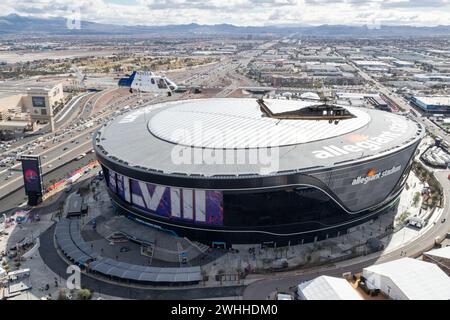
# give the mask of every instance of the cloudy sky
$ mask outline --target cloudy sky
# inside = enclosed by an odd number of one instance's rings
[[[0,0],[0,9],[3,14],[13,13],[38,17],[59,16],[67,17],[72,10],[79,10],[82,19],[97,22],[130,25],[138,24],[145,25],[159,25],[189,23],[213,24],[224,23],[229,23],[237,25],[274,25],[285,24],[308,25],[333,24],[362,25],[375,26],[379,25],[394,24],[426,26],[445,25],[450,25],[450,0],[297,0],[75,0]]]

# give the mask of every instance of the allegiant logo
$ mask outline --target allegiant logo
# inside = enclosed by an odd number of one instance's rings
[[[358,152],[362,152],[365,150],[376,151],[380,149],[385,144],[387,144],[395,140],[404,135],[406,131],[408,126],[407,122],[400,118],[388,115],[389,116],[385,116],[387,120],[391,122],[390,131],[384,131],[379,135],[375,137],[369,138],[364,137],[365,140],[351,144],[340,146],[331,145],[323,147],[319,150],[312,151],[316,158],[323,159],[331,158]],[[358,136],[359,139],[362,138]]]
[[[400,171],[402,166],[398,165],[386,170],[377,173],[375,169],[370,169],[366,175],[364,176],[360,176],[352,180],[352,185],[358,185],[362,184],[364,185],[368,183],[385,177]]]

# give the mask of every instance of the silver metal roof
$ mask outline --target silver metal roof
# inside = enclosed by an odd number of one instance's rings
[[[90,269],[108,276],[113,276],[118,278],[152,282],[174,282],[178,283],[187,282],[198,282],[202,279],[200,266],[190,267],[182,267],[176,268],[172,267],[164,268],[135,265],[124,262],[120,262],[109,258],[103,258],[93,251],[90,247],[81,237],[79,232],[80,222],[76,220],[62,219],[56,226],[55,232],[57,244],[68,258],[78,263],[85,263],[90,262]]]
[[[199,147],[230,149],[277,147],[305,143],[332,138],[339,135],[350,133],[367,125],[370,120],[369,114],[358,108],[346,108],[357,117],[356,118],[342,121],[337,125],[330,125],[328,121],[292,120],[277,120],[267,117],[263,117],[258,105],[254,99],[212,99],[210,100],[195,100],[185,101],[162,111],[151,118],[148,123],[148,130],[158,138],[177,144]],[[318,105],[312,102],[277,100],[273,99],[264,101],[273,113],[280,113],[292,111],[309,106]]]
[[[421,125],[405,117],[377,110],[349,107],[349,111],[357,117],[353,119],[340,121],[337,125],[326,121],[280,120],[262,117],[256,99],[226,99],[213,99],[185,100],[149,106],[125,113],[117,117],[99,130],[96,139],[97,150],[102,150],[111,160],[118,161],[124,166],[155,170],[169,174],[212,176],[263,175],[292,171],[303,171],[319,167],[332,167],[340,164],[358,162],[380,157],[400,150],[414,143],[423,136],[424,131]],[[281,100],[266,100],[266,103],[277,109],[292,109],[294,103],[305,108],[305,102]]]

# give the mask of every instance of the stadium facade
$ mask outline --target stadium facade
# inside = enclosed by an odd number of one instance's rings
[[[103,168],[109,193],[116,207],[126,216],[160,229],[210,245],[217,245],[274,243],[278,245],[310,242],[343,234],[351,228],[396,208],[416,151],[425,130],[420,124],[401,116],[377,110],[345,107],[346,120],[335,121],[287,119],[267,117],[256,99],[198,99],[163,103],[126,112],[100,128],[94,136],[94,149]],[[265,104],[272,114],[280,115],[305,114],[314,109],[316,102],[277,100],[265,100]]]

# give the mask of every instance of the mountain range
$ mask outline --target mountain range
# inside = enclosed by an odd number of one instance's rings
[[[12,14],[0,17],[0,35],[141,35],[145,34],[174,35],[212,35],[216,34],[225,35],[267,35],[271,34],[280,35],[298,34],[302,36],[323,37],[358,37],[362,38],[373,37],[419,37],[450,36],[450,26],[421,27],[407,26],[380,26],[376,28],[370,28],[366,26],[331,25],[309,26],[237,26],[229,24],[203,25],[194,23],[190,24],[158,26],[144,26],[140,25],[132,26],[96,23],[82,20],[80,29],[71,29],[67,27],[67,20],[61,17],[49,18],[38,18]]]

